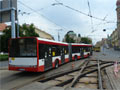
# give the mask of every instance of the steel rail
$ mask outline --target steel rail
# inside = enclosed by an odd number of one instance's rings
[[[39,82],[44,82],[54,79],[52,78],[56,78],[64,75],[67,74],[75,72],[81,70],[81,67],[77,67],[77,68],[70,70],[60,73],[59,73],[55,75],[53,75],[49,77],[42,79],[44,80],[39,80]],[[85,69],[92,67],[96,67],[97,65],[98,64],[94,64],[92,65],[86,66]],[[103,65],[107,63],[105,62],[104,62],[99,65]],[[82,63],[85,64],[85,63],[86,62]],[[70,81],[71,81],[71,80],[70,79]]]
[[[103,86],[101,73],[101,69],[99,60],[97,61],[98,67],[98,89],[103,90]]]
[[[93,69],[93,70],[82,73],[78,78],[79,79],[83,77],[88,74],[95,72],[99,71],[97,70],[99,69]],[[60,87],[72,82],[72,80],[75,78],[71,78],[71,79],[65,81],[61,83],[56,85],[56,86],[60,86]],[[102,65],[101,70],[112,65],[114,64],[109,64],[105,66],[103,66]]]
[[[65,88],[65,90],[67,90],[69,88],[74,87],[74,86],[77,82],[79,79],[79,77],[85,69],[86,65],[87,66],[89,62],[88,60],[81,68],[81,70],[80,70],[78,75],[75,76],[70,85]]]

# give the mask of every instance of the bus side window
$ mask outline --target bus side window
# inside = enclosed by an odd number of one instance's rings
[[[48,45],[49,51],[49,56],[53,55],[52,54],[51,45]]]
[[[39,44],[39,59],[44,59],[45,57],[45,45],[43,44]]]
[[[54,45],[52,48],[52,56],[56,56],[56,47]]]
[[[61,54],[60,50],[61,50],[59,45],[58,47],[57,45],[56,50],[56,55],[59,56],[60,56],[60,52]]]
[[[81,48],[79,48],[79,52],[81,52]]]
[[[68,50],[67,46],[65,46],[65,49],[64,53],[67,54],[68,54]]]
[[[55,45],[53,46],[52,47],[52,56],[60,56],[60,46]]]

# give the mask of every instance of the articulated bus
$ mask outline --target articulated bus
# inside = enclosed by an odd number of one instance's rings
[[[75,60],[82,58],[89,57],[91,54],[92,56],[92,45],[82,44],[71,44],[50,40],[34,37],[23,37],[25,38],[20,38],[10,39],[9,44],[9,70],[23,71],[36,72],[43,72],[50,69],[54,68],[58,68],[59,65]]]
[[[71,57],[72,55],[72,60],[77,60],[81,58],[85,58],[91,56],[92,54],[92,45],[88,44],[77,44],[73,43],[72,46],[72,53]]]

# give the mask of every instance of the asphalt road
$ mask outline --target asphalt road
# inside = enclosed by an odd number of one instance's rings
[[[104,51],[103,48],[101,48],[101,52],[94,52],[94,58],[101,60],[110,61],[120,61],[120,51],[116,51],[113,49],[108,49],[104,48]]]
[[[17,87],[24,84],[25,83],[27,83],[31,81],[40,77],[45,73],[45,76],[43,77],[46,77],[54,74],[60,72],[58,73],[65,71],[65,70],[69,70],[72,69],[72,63],[74,63],[75,67],[78,67],[80,64],[81,62],[82,64],[83,60],[79,60],[79,61],[72,62],[65,64],[61,66],[57,69],[53,69],[43,73],[28,72],[15,71],[1,70],[0,71],[0,90],[9,90],[9,89],[13,90],[13,88]]]

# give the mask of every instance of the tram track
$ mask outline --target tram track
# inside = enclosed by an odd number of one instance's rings
[[[57,76],[48,78],[43,80],[38,81],[45,84],[49,84],[52,83],[52,85],[48,88],[55,86],[59,87],[63,87],[66,89],[64,90],[69,90],[69,89],[74,87],[75,88],[80,88],[80,85],[87,84],[85,85],[89,86],[89,84],[94,86],[93,87],[92,89],[98,89],[103,90],[106,88],[103,85],[103,83],[101,71],[102,70],[107,67],[113,65],[113,63],[111,62],[102,62],[101,60],[99,61],[100,60],[96,60],[92,62],[97,62],[93,64],[89,64],[92,63],[88,61],[87,60],[83,66],[79,67],[79,69],[72,70],[71,72],[67,72]],[[85,78],[89,79],[85,82],[83,81]],[[94,78],[94,81],[90,81],[93,79]],[[91,77],[92,79],[90,79]],[[66,79],[68,80],[65,80]],[[95,86],[97,87],[94,87]]]

